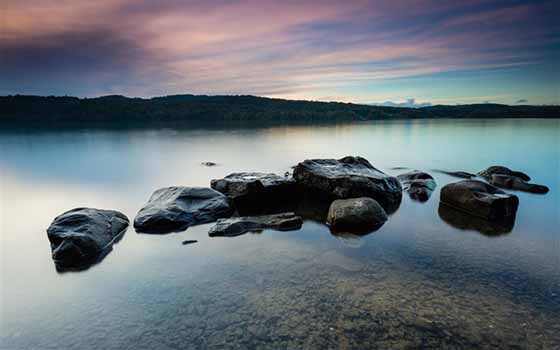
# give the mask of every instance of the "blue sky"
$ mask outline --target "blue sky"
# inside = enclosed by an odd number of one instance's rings
[[[398,103],[414,98],[417,103],[472,103],[481,102],[545,104],[559,104],[560,21],[556,20],[560,7],[556,1],[436,1],[432,0],[386,1],[247,1],[225,0],[194,1],[102,0],[95,1],[41,0],[3,0],[0,9],[0,94],[22,94],[96,96],[110,94],[145,97],[184,93],[207,94],[247,94],[283,98],[372,103],[391,101]]]

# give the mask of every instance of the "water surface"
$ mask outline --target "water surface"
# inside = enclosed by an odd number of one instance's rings
[[[274,349],[453,348],[559,349],[560,345],[560,167],[560,120],[511,120],[455,120],[391,121],[338,125],[198,128],[174,127],[146,129],[4,130],[0,132],[1,205],[2,223],[1,349],[172,349],[181,348]],[[45,230],[55,216],[71,208],[85,206],[120,210],[132,219],[155,189],[172,185],[208,186],[210,180],[238,171],[285,172],[304,158],[338,158],[348,155],[361,155],[383,171],[395,175],[404,171],[391,169],[400,166],[431,172],[439,185],[428,203],[413,202],[405,195],[399,209],[379,231],[360,237],[336,237],[321,223],[307,220],[301,230],[290,232],[265,231],[232,238],[208,238],[209,223],[170,235],[137,234],[132,227],[102,262],[82,272],[57,272],[51,258]],[[530,173],[534,181],[551,187],[546,196],[516,192],[521,201],[515,224],[510,233],[495,235],[456,228],[438,215],[439,190],[445,184],[459,179],[430,171],[434,168],[475,172],[495,163]],[[183,246],[181,241],[194,238],[199,243]],[[201,166],[206,160],[218,163],[214,168]]]

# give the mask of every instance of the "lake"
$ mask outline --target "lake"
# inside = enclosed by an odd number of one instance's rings
[[[489,120],[445,120],[385,121],[337,125],[188,127],[48,129],[35,130],[5,129],[0,130],[2,222],[1,348],[6,349],[323,349],[406,348],[495,349],[559,349],[560,341],[560,120],[519,119]],[[378,231],[362,236],[336,236],[321,222],[306,220],[301,230],[285,232],[267,230],[231,238],[208,238],[209,224],[192,227],[182,232],[163,235],[137,234],[131,226],[103,261],[81,272],[58,272],[53,263],[46,230],[54,217],[67,210],[83,206],[120,210],[132,220],[155,189],[173,185],[208,186],[211,179],[242,171],[286,173],[295,164],[309,158],[337,158],[358,154],[386,173],[396,175],[406,171],[391,168],[404,167],[431,172],[439,187],[425,204],[411,200],[405,193],[400,207]],[[438,212],[439,191],[444,184],[461,180],[431,170],[440,169],[476,172],[496,163],[529,173],[535,182],[549,186],[550,192],[544,195],[516,192],[521,202],[512,232],[491,233],[475,225],[464,227]],[[219,164],[213,167],[200,165],[208,160]],[[199,240],[195,244],[181,245],[186,239]]]

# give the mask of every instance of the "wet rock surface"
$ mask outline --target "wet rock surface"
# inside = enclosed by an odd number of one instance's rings
[[[227,219],[221,219],[209,230],[209,236],[214,237],[221,236],[232,237],[241,235],[250,232],[260,231],[266,229],[271,229],[281,231],[299,230],[304,222],[301,217],[296,215],[293,213],[282,213],[280,214],[240,217],[235,217]]]
[[[51,246],[52,256],[59,271],[74,268],[78,270],[87,268],[91,265],[100,261],[110,251],[111,247],[124,233],[129,224],[129,220],[124,214],[117,211],[91,208],[75,208],[56,217],[46,231]]]
[[[477,176],[476,174],[468,173],[470,172],[460,171],[450,171],[437,169],[433,169],[434,172],[440,173],[459,178],[470,179]]]
[[[516,177],[521,179],[525,181],[529,181],[531,180],[530,176],[524,173],[519,171],[515,171],[503,166],[491,166],[486,169],[479,172],[478,171],[478,175],[487,179],[490,179],[494,175],[506,175]]]
[[[388,219],[386,212],[374,199],[367,197],[360,197],[362,198],[342,199],[333,201],[328,212],[327,222],[333,231],[346,232],[368,232],[380,228]]]
[[[153,193],[148,202],[139,212],[134,221],[134,227],[138,232],[151,233],[165,233],[183,230],[190,226],[200,224],[216,221],[219,218],[229,217],[233,211],[229,198],[219,192],[209,188],[197,187],[165,187],[157,190]]]
[[[436,183],[431,175],[420,171],[417,170],[409,172],[397,176],[397,178],[401,183],[403,187],[403,190],[407,192],[412,199],[423,202],[427,201],[430,197],[436,187]]]
[[[488,179],[489,183],[495,186],[507,189],[511,189],[533,193],[542,194],[548,193],[549,189],[547,186],[536,184],[529,183],[521,178],[513,176],[500,174],[494,174]]]
[[[347,198],[368,197],[373,198],[383,206],[387,212],[394,212],[399,206],[402,196],[402,189],[400,183],[395,177],[385,174],[371,165],[365,158],[349,156],[338,160],[334,159],[316,159],[306,160],[298,164],[294,169],[294,178],[307,188],[316,191],[329,195],[334,198],[342,199]]]
[[[519,204],[519,200],[517,196],[507,193],[491,185],[481,181],[475,180],[464,180],[455,183],[447,184],[442,188],[440,198],[441,202],[451,207],[464,212],[467,214],[487,219],[498,219],[510,216],[515,216]]]
[[[241,173],[233,173],[221,179],[215,179],[211,181],[211,187],[233,199],[236,205],[241,212],[251,212],[251,209],[259,209],[263,207],[270,207],[291,201],[297,201],[300,197],[301,193],[299,190],[300,187],[292,176],[280,176],[273,173],[239,172]]]

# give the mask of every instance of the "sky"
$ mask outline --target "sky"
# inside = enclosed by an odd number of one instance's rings
[[[167,0],[0,0],[0,94],[70,95],[84,97],[118,94],[134,97],[147,97],[186,93],[215,95],[228,94],[247,94],[279,98],[407,105],[446,104],[490,102],[512,104],[560,104],[560,1],[471,0],[463,1],[421,0],[322,1],[220,0],[193,1]]]

